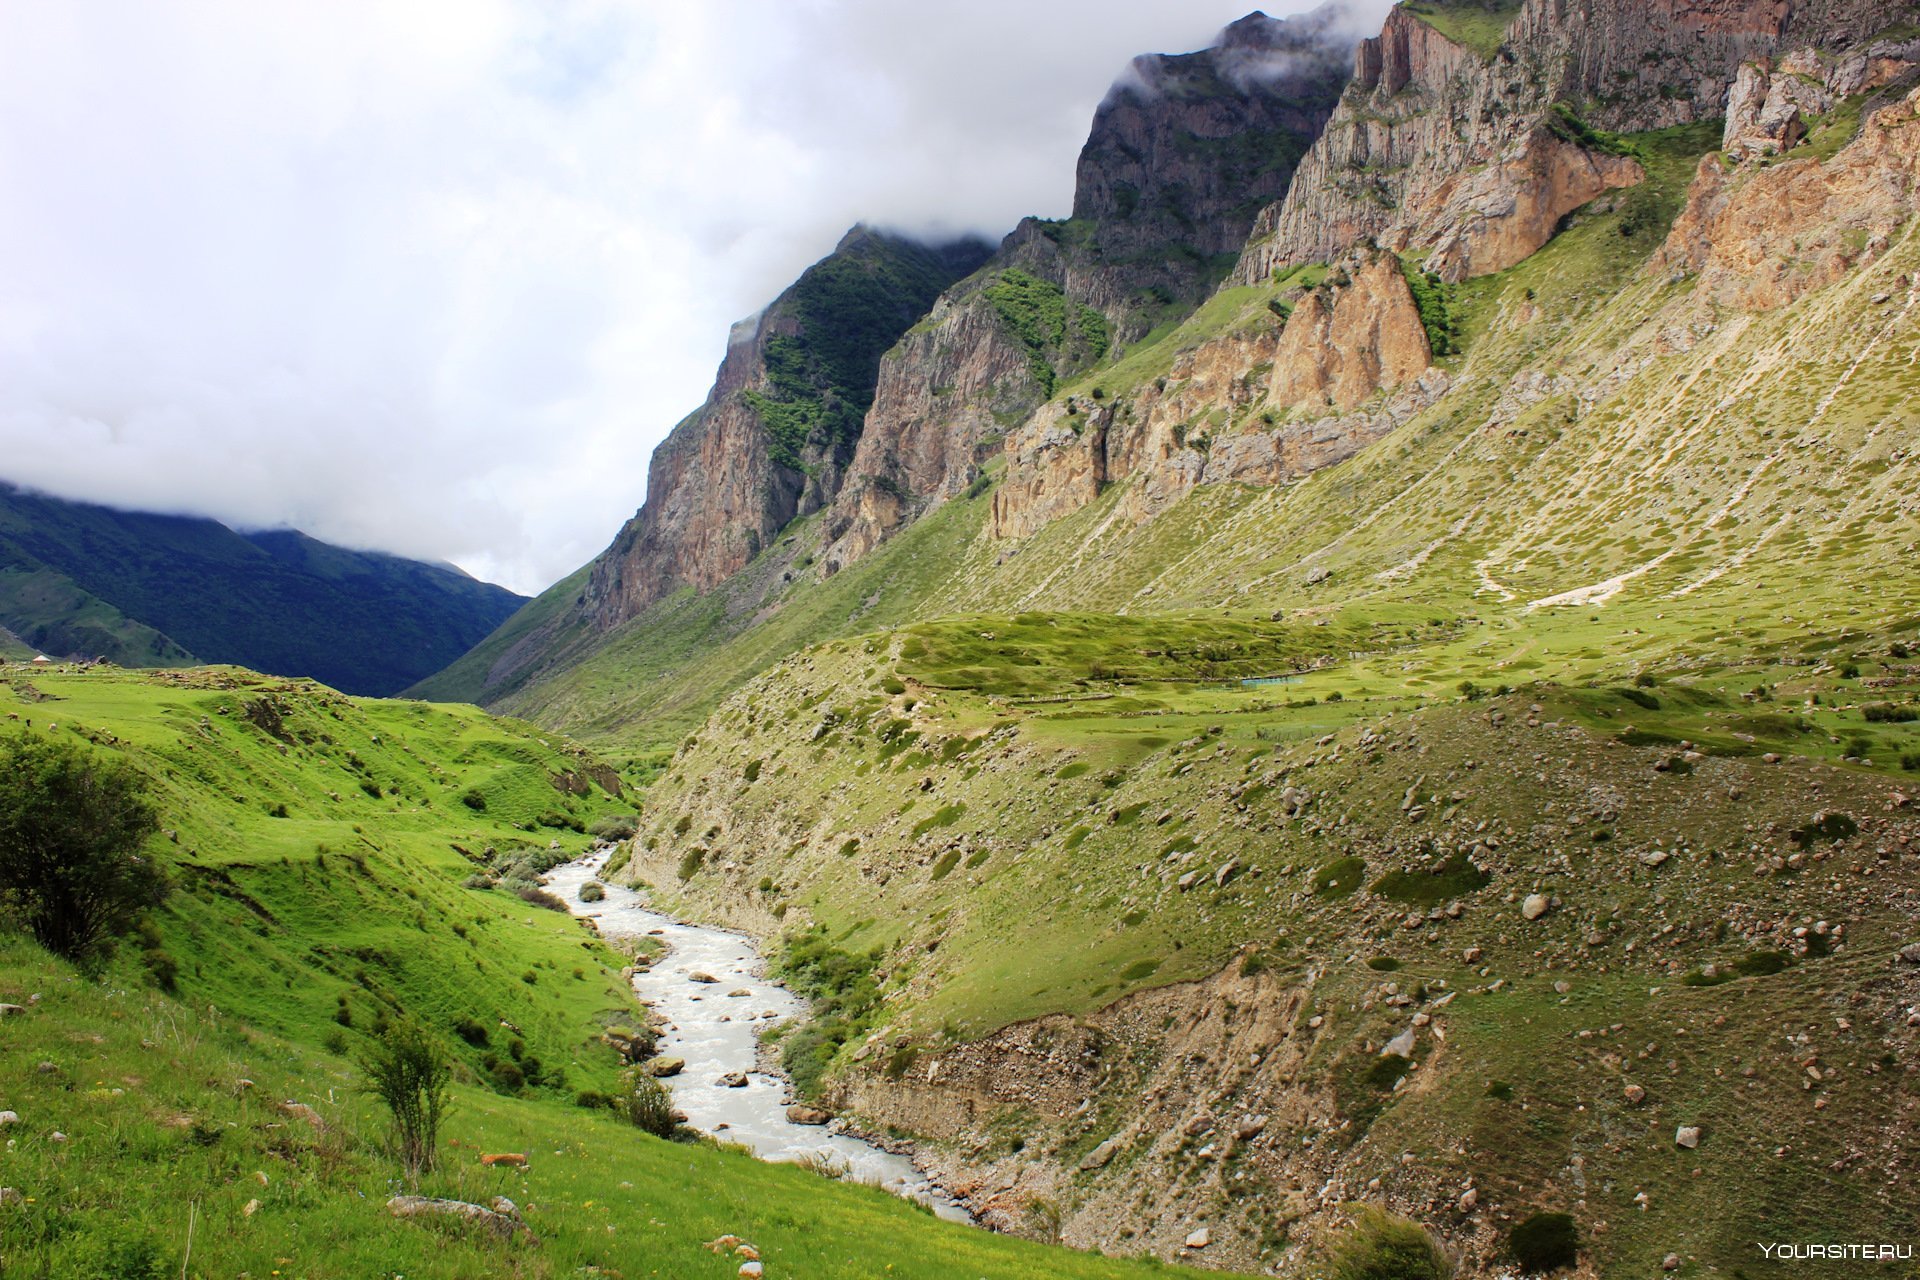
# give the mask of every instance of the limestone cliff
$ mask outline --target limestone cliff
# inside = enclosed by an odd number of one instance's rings
[[[1361,43],[1346,96],[1282,200],[1263,211],[1233,278],[1247,284],[1292,265],[1324,261],[1363,240],[1421,253],[1448,280],[1501,270],[1538,249],[1564,215],[1607,190],[1639,181],[1638,165],[1609,151],[1597,129],[1625,132],[1719,117],[1743,65],[1786,48],[1812,46],[1841,57],[1906,10],[1890,0],[1836,0],[1792,7],[1777,0],[1607,0],[1575,6],[1560,0],[1526,0],[1511,11],[1458,2],[1401,6],[1390,15],[1379,37]]]
[[[599,629],[611,628],[682,586],[707,590],[744,566],[791,520],[822,508],[836,494],[878,383],[880,356],[920,317],[942,289],[980,264],[988,248],[970,240],[934,248],[858,226],[757,318],[737,327],[706,404],[679,424],[651,458],[646,504],[593,565],[583,599],[586,616]]]

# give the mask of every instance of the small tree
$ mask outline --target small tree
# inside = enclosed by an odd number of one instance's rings
[[[435,1168],[438,1126],[449,1105],[450,1065],[441,1050],[420,1028],[404,1020],[389,1025],[369,1042],[358,1057],[367,1088],[384,1102],[392,1117],[395,1147],[410,1178]]]
[[[157,865],[137,852],[157,827],[157,817],[145,797],[144,778],[129,764],[69,742],[26,733],[0,744],[0,900],[19,913],[37,940],[50,951],[84,963],[100,956],[115,935],[128,931],[142,911],[164,900],[165,882]]]

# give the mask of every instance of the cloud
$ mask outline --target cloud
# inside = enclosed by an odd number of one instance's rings
[[[326,539],[454,562],[525,591],[542,587],[597,553],[642,499],[650,449],[704,394],[734,321],[761,306],[859,219],[914,231],[1005,233],[1023,213],[1062,214],[1070,207],[1073,164],[1095,104],[1135,52],[1199,48],[1241,9],[1145,0],[899,4],[889,0],[727,0],[723,3],[485,0],[379,4],[322,0],[154,0],[107,6],[0,0],[10,38],[0,48],[0,230],[0,476],[70,496],[150,509],[199,512],[245,526],[294,525]]]

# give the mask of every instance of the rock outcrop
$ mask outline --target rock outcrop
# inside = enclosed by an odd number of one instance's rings
[[[1714,154],[1701,159],[1682,211],[1649,268],[1666,274],[1697,273],[1700,297],[1725,306],[1762,310],[1782,305],[1880,255],[1920,206],[1920,89],[1868,113],[1858,137],[1829,160],[1785,158],[1765,167],[1730,165]]]
[[[1348,272],[1346,285],[1315,289],[1299,301],[1286,323],[1274,354],[1269,401],[1284,408],[1329,407],[1347,412],[1383,388],[1392,388],[1413,380],[1432,363],[1430,347],[1417,308],[1399,264],[1386,255],[1375,255]]]
[[[708,401],[676,427],[651,458],[646,504],[593,565],[582,603],[588,619],[597,629],[610,629],[681,587],[709,589],[744,566],[792,519],[820,509],[836,495],[873,397],[882,354],[923,314],[941,290],[979,265],[989,250],[973,239],[935,247],[856,226],[827,258],[816,264],[759,316],[737,325]]]

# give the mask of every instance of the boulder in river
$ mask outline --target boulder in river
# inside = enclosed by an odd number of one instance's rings
[[[656,1078],[665,1078],[679,1075],[685,1068],[685,1059],[677,1057],[662,1056],[651,1059],[646,1068],[649,1074]]]
[[[816,1107],[803,1104],[795,1104],[787,1108],[786,1115],[789,1122],[798,1125],[815,1126],[828,1124],[832,1117],[831,1113]]]

